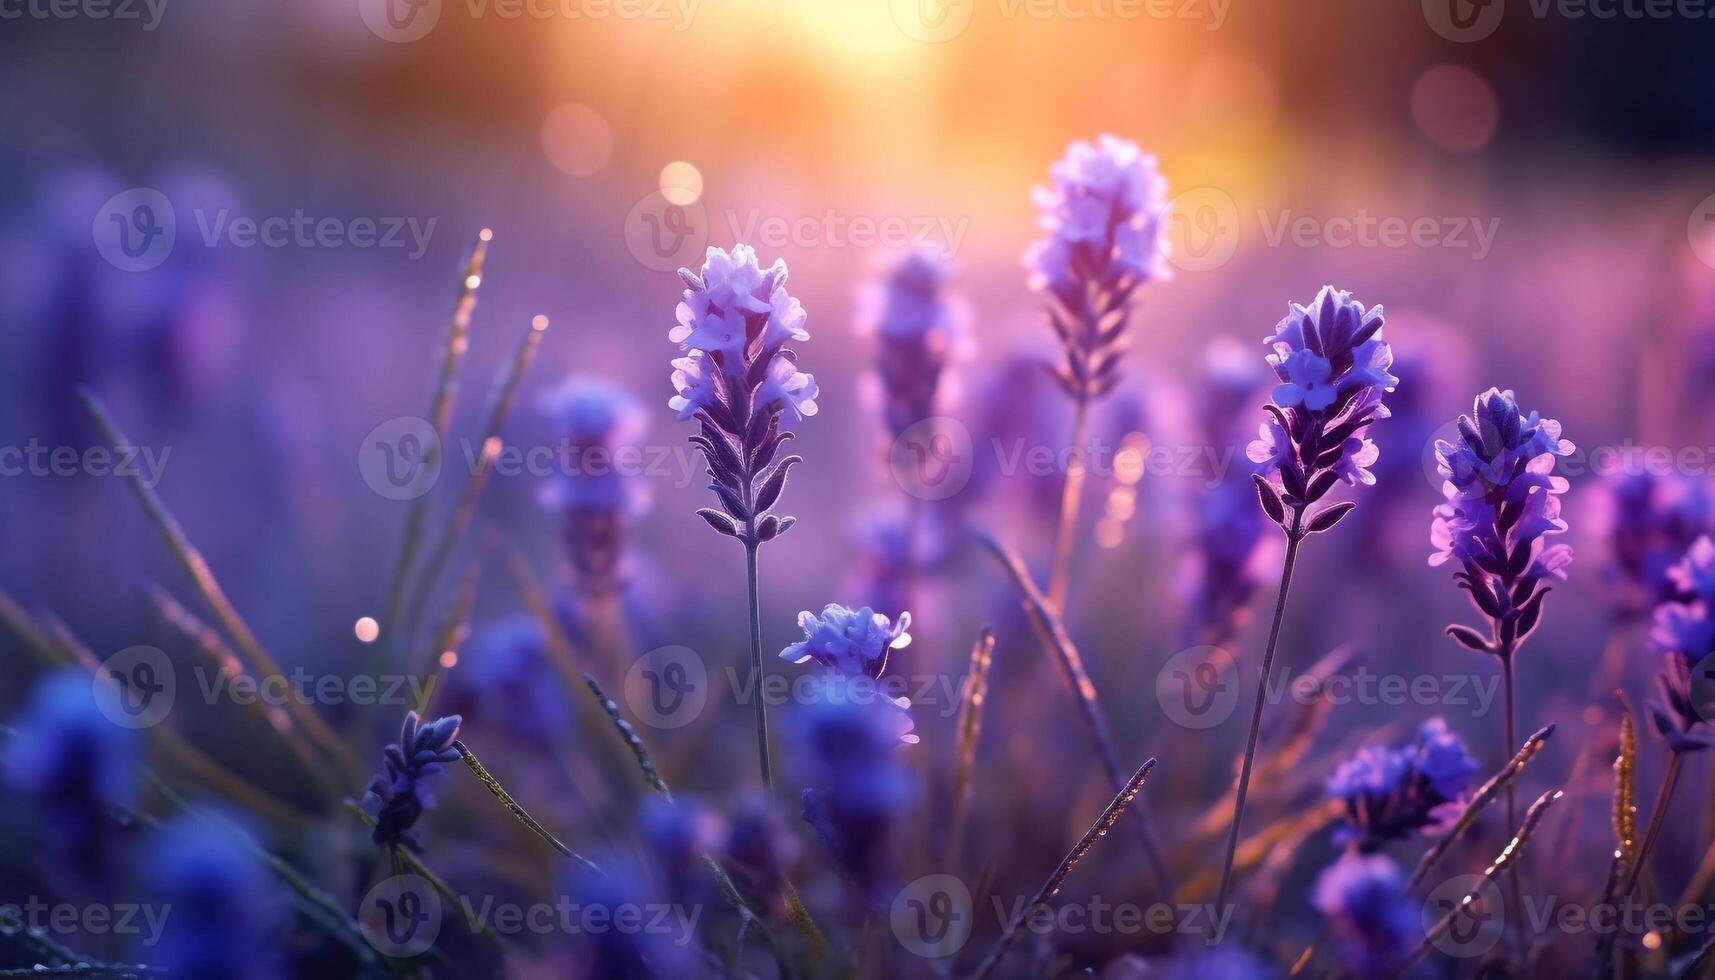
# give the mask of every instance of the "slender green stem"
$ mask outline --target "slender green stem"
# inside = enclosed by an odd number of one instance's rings
[[[1287,536],[1288,543],[1277,601],[1263,662],[1239,780],[1235,796],[1234,811],[1220,881],[1216,906],[1217,911],[1225,911],[1230,893],[1232,870],[1238,845],[1264,708],[1267,698],[1269,681],[1302,534],[1303,509],[1294,510]]]
[[[1504,644],[1500,647],[1505,701],[1505,744],[1509,751],[1516,743],[1516,705],[1512,645]],[[1524,928],[1522,870],[1516,863],[1508,870],[1508,900],[1511,906],[1509,916],[1518,926],[1522,938]],[[1516,812],[1516,792],[1514,784],[1510,780],[1505,789],[1506,826],[1518,827]]]
[[[1084,452],[1087,424],[1087,402],[1081,398],[1075,400],[1070,449],[1062,492],[1060,514],[1055,534],[1047,592],[1049,604],[1058,611],[1064,611],[1069,585],[1070,565],[1079,517],[1086,473]]]
[[[468,767],[492,794],[513,816],[562,855],[578,862],[599,874],[605,875],[601,868],[592,861],[571,849],[557,838],[519,804],[481,763],[463,742],[455,739],[452,744]]]
[[[746,542],[746,551],[751,652],[751,689],[754,706],[755,726],[761,777],[768,796],[773,799],[774,787],[766,711],[766,702],[762,688],[764,676],[757,562],[758,545],[754,542]]]

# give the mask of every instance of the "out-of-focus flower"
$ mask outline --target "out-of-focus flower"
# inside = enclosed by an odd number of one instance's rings
[[[387,847],[404,847],[414,851],[421,850],[414,828],[423,813],[437,806],[437,785],[446,776],[445,764],[458,760],[460,755],[452,745],[463,719],[454,714],[423,724],[414,710],[406,713],[398,742],[387,745],[384,750],[384,773],[374,777],[359,805],[376,823],[372,837],[376,844]]]
[[[179,817],[154,835],[139,866],[139,876],[149,882],[153,899],[172,911],[148,960],[172,977],[187,980],[263,980],[281,975],[272,953],[279,945],[282,905],[276,883],[235,819],[223,815],[215,817]]]
[[[1065,357],[1057,376],[1071,397],[1083,403],[1106,394],[1117,384],[1129,310],[1136,288],[1154,278],[1166,278],[1167,268],[1158,231],[1165,206],[1167,182],[1157,171],[1155,159],[1130,141],[1104,134],[1094,143],[1074,141],[1064,158],[1051,167],[1051,186],[1037,188],[1033,196],[1046,237],[1033,244],[1024,256],[1032,287],[1050,295],[1049,316]]]
[[[680,796],[671,799],[654,795],[639,807],[638,820],[640,835],[665,874],[676,896],[686,896],[693,881],[701,882],[703,856],[718,849],[726,834],[725,823],[719,814],[694,797]]]
[[[1244,624],[1247,605],[1267,564],[1271,564],[1277,551],[1263,533],[1267,525],[1256,506],[1252,476],[1257,468],[1240,457],[1216,483],[1196,496],[1196,534],[1193,548],[1188,550],[1185,569],[1186,597],[1185,645],[1225,646]],[[1230,451],[1242,443],[1242,421],[1263,381],[1254,359],[1235,342],[1224,338],[1209,345],[1197,398],[1205,444]]]
[[[1138,972],[1104,970],[1100,980],[1152,980],[1278,980],[1279,972],[1245,949],[1230,943],[1219,946],[1191,945],[1167,959],[1158,961],[1137,961]]]
[[[1693,685],[1691,676],[1705,659],[1715,654],[1715,620],[1711,611],[1715,606],[1715,542],[1707,535],[1695,540],[1681,561],[1668,570],[1667,577],[1675,597],[1656,608],[1650,641],[1668,660],[1657,680],[1657,696],[1648,704],[1658,730],[1675,751],[1701,750],[1715,743],[1706,722],[1715,715],[1715,706],[1705,685]]]
[[[910,645],[910,612],[902,612],[896,622],[866,606],[857,610],[835,603],[828,603],[819,616],[806,610],[799,614],[798,624],[805,634],[805,639],[787,646],[781,653],[782,658],[794,663],[803,663],[811,660],[845,674],[861,674],[877,679],[886,669],[890,652]]]
[[[752,548],[785,532],[796,520],[768,513],[780,498],[790,467],[801,459],[790,455],[771,468],[781,442],[792,435],[781,427],[782,415],[790,410],[793,422],[816,413],[817,387],[813,376],[798,370],[795,353],[784,344],[808,339],[802,306],[786,292],[787,268],[781,259],[764,271],[751,247],[738,244],[730,254],[711,246],[700,273],[680,269],[686,286],[669,339],[680,345],[684,355],[674,360],[672,378],[677,394],[670,402],[681,420],[697,419],[701,432],[691,439],[707,460],[722,509],[705,508],[697,512],[717,532],[740,539]]]
[[[802,815],[865,901],[880,902],[889,898],[890,855],[896,819],[914,796],[909,771],[896,753],[910,736],[911,718],[903,707],[887,698],[858,695],[829,676],[794,718],[796,744],[803,771]]]
[[[880,382],[885,418],[891,434],[896,438],[913,424],[937,414],[943,372],[958,343],[963,325],[960,305],[948,295],[949,265],[937,250],[912,249],[894,261],[881,282],[870,287],[860,301],[860,324],[877,339],[876,369]]]
[[[1378,452],[1366,433],[1373,422],[1390,416],[1382,397],[1395,389],[1399,380],[1389,373],[1393,352],[1382,336],[1384,319],[1382,307],[1366,308],[1348,293],[1326,285],[1308,307],[1290,303],[1288,312],[1265,342],[1271,350],[1265,359],[1279,380],[1267,409],[1271,417],[1247,449],[1248,458],[1262,469],[1255,482],[1269,516],[1292,534],[1297,527],[1308,533],[1330,529],[1352,506],[1337,504],[1304,518],[1304,512],[1342,481],[1352,485],[1374,483],[1368,468],[1376,462]]]
[[[1436,832],[1458,813],[1469,784],[1479,767],[1459,737],[1448,729],[1443,718],[1431,718],[1420,727],[1416,740],[1405,747],[1367,746],[1340,766],[1326,784],[1330,794],[1345,801],[1347,825],[1336,833],[1336,840],[1369,851],[1419,832]]]
[[[622,589],[625,534],[629,522],[648,508],[647,486],[621,466],[618,454],[641,438],[648,426],[643,407],[628,391],[602,379],[574,377],[544,395],[538,402],[572,455],[566,472],[543,488],[541,503],[561,516],[564,545],[581,591],[605,596]]]
[[[1562,437],[1559,422],[1520,411],[1513,393],[1492,388],[1477,397],[1473,414],[1458,419],[1459,440],[1436,443],[1438,470],[1444,479],[1444,502],[1435,508],[1430,538],[1437,551],[1428,560],[1433,567],[1456,559],[1463,567],[1454,577],[1492,624],[1492,636],[1487,638],[1464,626],[1450,626],[1447,632],[1468,648],[1508,656],[1539,624],[1543,599],[1550,590],[1541,584],[1546,577],[1565,578],[1572,550],[1565,544],[1548,544],[1547,537],[1564,533],[1559,497],[1567,488],[1567,480],[1552,475],[1555,457],[1569,455],[1576,447]]]
[[[747,793],[732,808],[724,850],[727,856],[771,908],[778,904],[788,870],[797,860],[800,850],[798,839],[789,829],[774,802],[762,793]]]
[[[11,788],[27,799],[49,833],[58,857],[81,874],[104,873],[111,853],[109,826],[114,806],[129,806],[134,798],[141,752],[139,732],[113,723],[97,699],[110,698],[109,711],[120,712],[116,692],[105,685],[93,684],[89,674],[69,669],[45,677],[37,683],[24,710],[11,723],[16,732],[6,751]]]
[[[1422,936],[1418,907],[1407,895],[1405,873],[1386,855],[1347,852],[1322,872],[1315,885],[1313,900],[1315,907],[1327,918],[1344,966],[1355,975],[1367,978],[1392,977],[1405,963]]]
[[[557,744],[567,733],[574,708],[562,685],[542,682],[553,670],[540,625],[529,614],[514,614],[478,628],[464,647],[457,668],[446,681],[450,688],[448,702],[485,731],[493,729],[524,745],[547,748]]]
[[[1600,509],[1593,515],[1597,533],[1607,542],[1607,562],[1602,572],[1608,601],[1617,617],[1628,620],[1647,613],[1675,594],[1669,571],[1701,535],[1715,533],[1715,486],[1708,478],[1679,475],[1661,475],[1643,470],[1607,480],[1599,497]]]
[[[697,957],[695,937],[674,928],[613,928],[573,929],[581,956],[575,975],[588,980],[672,980],[709,975]],[[574,908],[606,910],[670,908],[671,899],[633,853],[616,848],[591,855],[598,870],[583,862],[569,859],[563,863],[556,882],[562,901]],[[662,916],[663,921],[682,925],[695,910],[677,909],[677,916]],[[563,966],[554,975],[566,975]]]

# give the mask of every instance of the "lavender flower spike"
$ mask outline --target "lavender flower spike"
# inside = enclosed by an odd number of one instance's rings
[[[576,576],[577,589],[588,596],[612,596],[624,586],[623,565],[627,525],[648,507],[648,491],[638,480],[614,467],[614,454],[638,441],[648,429],[643,407],[630,392],[601,378],[571,377],[539,399],[539,408],[553,423],[558,436],[575,456],[570,470],[560,479],[544,486],[539,502],[561,516],[565,550]]]
[[[786,291],[787,269],[782,259],[764,271],[751,247],[738,244],[730,254],[711,246],[700,273],[680,269],[686,286],[669,339],[680,345],[684,356],[673,361],[672,381],[678,393],[670,402],[681,420],[696,419],[700,432],[690,440],[703,452],[721,509],[703,508],[696,513],[717,532],[740,540],[746,546],[753,683],[764,678],[756,554],[761,544],[787,531],[796,519],[770,513],[782,495],[790,468],[802,458],[790,455],[775,463],[780,444],[792,435],[781,426],[787,411],[795,421],[816,414],[817,387],[812,375],[797,370],[796,353],[785,344],[809,339],[803,307]],[[760,770],[765,788],[773,788],[764,699],[756,698],[755,713]]]
[[[1715,542],[1707,534],[1694,542],[1681,561],[1666,573],[1676,596],[1656,608],[1650,642],[1668,661],[1657,679],[1657,696],[1649,702],[1649,710],[1657,728],[1675,754],[1705,749],[1715,744],[1715,736],[1707,722],[1715,716],[1715,700],[1708,684],[1692,684],[1700,663],[1715,653],[1715,563]]]
[[[921,248],[911,249],[893,263],[883,281],[869,291],[861,316],[868,331],[873,333],[879,346],[876,367],[882,390],[884,414],[891,434],[896,438],[909,427],[936,414],[945,366],[958,348],[964,328],[964,308],[948,294],[949,264],[939,251]]]
[[[1404,839],[1416,833],[1435,833],[1458,814],[1478,765],[1458,736],[1449,730],[1444,720],[1436,716],[1420,726],[1416,742],[1405,747],[1368,746],[1338,768],[1327,784],[1330,794],[1345,801],[1347,825],[1335,834],[1336,843],[1352,844],[1365,853],[1375,851],[1390,841]]]
[[[730,254],[711,246],[700,274],[681,268],[680,275],[687,285],[669,339],[681,345],[684,356],[675,360],[672,378],[678,395],[669,402],[683,420],[696,419],[701,433],[691,438],[706,458],[722,510],[706,508],[697,512],[716,530],[754,547],[785,532],[795,520],[770,514],[785,485],[788,469],[801,458],[789,455],[770,469],[781,443],[792,435],[781,427],[782,416],[789,410],[795,420],[815,414],[817,389],[813,376],[797,370],[796,354],[784,344],[808,339],[803,308],[786,290],[787,269],[782,259],[763,271],[751,247],[738,244]]]
[[[781,652],[781,658],[799,664],[812,660],[841,673],[879,678],[885,670],[892,650],[905,648],[912,641],[908,630],[911,619],[909,611],[901,614],[896,622],[868,607],[857,610],[830,602],[819,617],[808,611],[801,612],[797,622],[806,635],[804,640],[790,645]]]
[[[437,806],[436,786],[445,775],[444,764],[458,760],[460,753],[453,747],[462,719],[456,714],[423,724],[416,713],[410,710],[404,720],[398,742],[387,745],[384,750],[385,774],[375,776],[360,803],[363,810],[376,821],[373,837],[376,844],[388,847],[405,847],[416,852],[421,849],[413,828],[424,812]]]
[[[1227,900],[1272,667],[1300,544],[1307,536],[1332,529],[1356,504],[1347,500],[1305,513],[1342,481],[1352,485],[1375,482],[1367,468],[1377,460],[1377,448],[1366,435],[1370,424],[1389,415],[1383,399],[1399,382],[1390,372],[1393,351],[1382,337],[1384,318],[1381,306],[1367,309],[1347,292],[1325,285],[1308,307],[1290,303],[1287,315],[1265,341],[1271,351],[1265,358],[1278,380],[1259,439],[1249,445],[1247,456],[1262,469],[1252,476],[1264,511],[1285,532],[1287,544],[1274,616],[1264,654],[1216,903],[1223,908]]]

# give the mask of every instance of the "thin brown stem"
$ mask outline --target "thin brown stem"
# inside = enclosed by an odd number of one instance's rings
[[[1287,536],[1288,543],[1277,601],[1263,662],[1237,790],[1216,905],[1217,913],[1224,911],[1230,894],[1232,871],[1242,827],[1242,823],[1268,689],[1270,675],[1284,616],[1293,572],[1302,535],[1303,509],[1295,509]]]
[[[1076,537],[1086,472],[1084,453],[1087,424],[1087,402],[1081,398],[1075,400],[1070,449],[1062,492],[1059,520],[1056,528],[1047,591],[1048,602],[1057,611],[1064,611],[1069,585],[1071,558]]]
[[[1664,821],[1665,814],[1670,804],[1681,771],[1684,753],[1673,750],[1670,755],[1668,765],[1655,801],[1649,823],[1643,836],[1620,896],[1622,901],[1630,896],[1636,887],[1649,853],[1658,836]]]

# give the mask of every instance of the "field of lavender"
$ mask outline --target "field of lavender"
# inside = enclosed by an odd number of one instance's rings
[[[0,108],[0,302],[0,535],[0,977],[1172,978],[1715,977],[1715,256],[1715,122],[1665,94],[1684,82],[1693,3],[1617,5],[1605,41],[1567,4],[1436,3],[1394,13],[1343,1],[1300,16],[1207,0],[1156,6],[881,3],[863,13],[732,2],[522,4],[528,40],[498,4],[370,3],[167,10],[166,2],[97,17],[92,2],[21,7],[0,43],[1,80],[47,79],[44,109]],[[230,119],[222,138],[87,107],[127,71],[194,120]],[[973,96],[945,66],[1005,87],[1024,36],[1068,69],[1010,107]],[[1580,77],[1608,44],[1654,59],[1620,92]],[[1329,76],[1315,36],[1336,23],[1384,41]],[[1185,87],[1142,69],[1131,42],[1184,69]],[[1139,93],[1097,95],[1103,73],[1137,73]],[[102,62],[78,83],[59,64],[74,52]],[[679,66],[649,80],[627,73],[649,56]],[[1529,108],[1552,92],[1588,115]],[[772,30],[796,51],[773,68]]]

